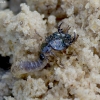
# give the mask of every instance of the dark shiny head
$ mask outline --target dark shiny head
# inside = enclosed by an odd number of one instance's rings
[[[45,56],[42,52],[40,55],[40,60],[44,60],[45,58]]]

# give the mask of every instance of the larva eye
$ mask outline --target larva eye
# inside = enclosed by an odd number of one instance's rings
[[[40,56],[40,60],[44,60],[45,58],[44,54],[41,53]]]

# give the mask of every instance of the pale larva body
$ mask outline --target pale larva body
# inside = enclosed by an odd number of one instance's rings
[[[15,66],[16,65],[12,66],[11,71],[12,72],[14,76],[18,77],[22,77],[20,76],[26,73],[31,73],[36,72],[41,70],[47,65],[48,61],[49,60],[45,60],[43,61],[39,59],[35,61],[22,61],[18,63],[20,64],[18,64]]]
[[[29,72],[32,71],[36,71],[40,70],[44,68],[46,64],[46,62],[39,59],[36,61],[22,61],[20,64],[20,68],[24,70]]]

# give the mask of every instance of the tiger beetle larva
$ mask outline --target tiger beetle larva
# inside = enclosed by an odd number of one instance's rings
[[[62,22],[58,27],[58,31],[52,34],[45,39],[45,43],[42,44],[42,47],[40,51],[39,58],[38,60],[33,62],[31,61],[24,61],[20,63],[20,68],[25,70],[28,71],[32,71],[39,70],[43,69],[46,65],[46,64],[47,63],[43,64],[45,61],[47,57],[46,55],[48,54],[52,54],[51,53],[52,48],[54,50],[60,51],[66,49],[74,42],[75,42],[78,37],[78,34],[77,37],[74,31],[74,37],[71,37],[70,33],[69,35],[68,32],[69,29],[68,28],[66,33],[62,32],[64,31],[60,28],[62,24]]]

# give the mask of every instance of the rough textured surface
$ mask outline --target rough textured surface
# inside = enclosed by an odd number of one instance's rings
[[[100,100],[100,0],[44,0],[27,0],[27,4],[21,4],[21,12],[15,16],[10,10],[5,10],[0,11],[0,54],[3,56],[10,56],[10,61],[12,64],[11,68],[11,72],[5,73],[0,69],[0,93],[1,95],[0,100],[4,98],[7,100]],[[18,65],[22,61],[28,60],[33,61],[37,59],[41,44],[45,39],[45,37],[51,34],[57,30],[57,25],[61,22],[63,22],[62,28],[66,31],[67,26],[70,26],[69,34],[73,34],[74,30],[79,36],[76,42],[69,47],[66,51],[60,51],[62,52],[54,51],[56,56],[52,57],[49,57],[49,66],[38,72],[34,72],[30,73],[24,71],[20,69]],[[16,79],[18,77],[20,79]]]

